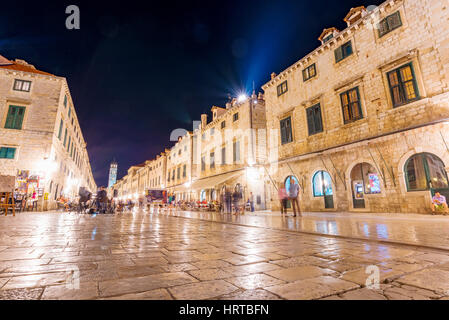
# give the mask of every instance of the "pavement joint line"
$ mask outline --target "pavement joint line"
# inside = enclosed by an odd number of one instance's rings
[[[360,238],[348,236],[340,235],[334,235],[315,232],[305,231],[293,230],[271,227],[250,225],[232,222],[210,220],[202,218],[189,217],[176,215],[166,215],[167,217],[171,217],[204,221],[222,224],[226,224],[239,226],[265,229],[269,230],[282,231],[294,234],[304,234],[316,236],[320,236],[330,238],[336,238],[346,240],[354,240],[360,242],[366,241],[380,244],[391,245],[397,245],[407,247],[411,247],[419,249],[425,249],[434,251],[447,253],[449,252],[449,248],[439,247],[424,245],[415,244],[404,242],[395,241],[389,240],[383,240],[367,238]]]

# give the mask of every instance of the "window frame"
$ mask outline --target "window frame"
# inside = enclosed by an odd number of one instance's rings
[[[17,148],[15,147],[0,146],[0,159],[5,160],[15,160],[16,156]],[[14,155],[12,157],[8,157],[10,150],[13,150],[12,154]],[[2,156],[2,150],[6,150],[4,152],[4,156]]]
[[[309,66],[302,70],[303,78],[303,82],[305,82],[317,76],[316,67],[316,63],[314,63],[310,65]],[[310,72],[311,68],[312,69],[314,70],[314,73],[311,77]]]
[[[334,50],[335,59],[336,63],[340,63],[339,62],[344,60],[353,54],[354,52],[352,44],[352,40],[349,40]],[[346,50],[343,49],[347,46],[349,46],[351,49],[349,54],[346,54]],[[339,52],[341,53],[341,57],[339,57],[337,56],[337,52]]]
[[[10,105],[7,111],[6,119],[4,127],[6,129],[18,130],[22,130],[23,128],[24,118],[25,120],[26,107],[22,106]],[[12,108],[16,110],[13,117],[14,117],[13,120],[10,120],[12,116],[11,112]],[[19,111],[23,110],[21,111],[23,111],[21,118],[19,120]],[[18,121],[19,125],[16,125]],[[10,122],[10,126],[9,123],[7,123]]]
[[[404,172],[404,176],[406,185],[407,192],[426,191],[428,191],[435,188],[431,188],[429,184],[430,177],[429,166],[426,156],[430,155],[438,159],[443,165],[444,172],[448,186],[449,188],[449,179],[447,175],[447,173],[445,169],[445,165],[442,159],[436,155],[432,153],[426,152],[422,152],[420,153],[416,153],[410,156],[405,163],[403,168]],[[422,161],[426,178],[426,189],[410,189],[409,178],[409,176],[407,168],[410,161],[414,156],[420,156],[422,159]]]
[[[377,26],[378,32],[378,37],[381,38],[387,34],[403,26],[403,24],[400,12],[398,9],[396,12],[387,16],[379,22]],[[397,15],[399,20],[399,24],[396,26],[391,27],[389,21],[394,15]],[[386,31],[382,33],[380,25],[384,23],[386,23],[387,29],[386,27]]]
[[[311,106],[307,108],[306,109],[306,114],[308,129],[308,135],[310,136],[323,132],[323,123],[321,107],[320,102],[316,104]],[[319,108],[319,113],[320,129],[316,129],[316,125],[315,110]],[[309,119],[309,110],[313,112],[312,117],[312,119]],[[310,126],[313,121],[313,130],[312,130],[311,126]]]
[[[355,87],[347,90],[341,93],[340,94],[340,100],[342,112],[343,120],[344,124],[347,124],[355,122],[364,118],[361,102],[360,92],[359,91],[359,87],[357,86]],[[344,112],[343,96],[347,94],[348,106],[348,111],[351,111],[351,103],[349,97],[349,93],[354,90],[356,90],[357,94],[357,98],[358,108],[360,116],[361,117],[356,119],[352,118],[346,122]]]
[[[288,84],[286,79],[285,81],[284,81],[277,86],[277,95],[278,97],[286,93],[287,91],[288,93]]]
[[[280,120],[280,131],[281,145],[284,145],[293,142],[293,131],[292,120],[292,116],[290,115]],[[284,139],[285,135],[283,133],[283,127],[283,123],[287,123],[285,122],[289,122],[290,136],[289,134],[290,139],[289,141],[285,140]],[[284,128],[288,128],[286,127],[284,127]],[[287,133],[286,131],[285,134]]]
[[[409,62],[407,63],[387,72],[386,75],[388,83],[391,100],[394,109],[396,108],[410,103],[421,99],[417,80],[415,70],[414,72],[413,62]],[[406,67],[410,67],[411,72],[413,79],[408,81],[412,82],[415,92],[415,98],[409,99],[406,97],[404,84],[407,83],[402,80],[401,70]],[[401,103],[395,103],[394,95],[393,90],[396,87],[392,87],[390,76],[391,73],[396,73],[397,78],[399,83],[397,86],[400,90],[403,95],[405,102]]]
[[[31,87],[32,81],[19,79],[14,79],[13,89],[14,91],[25,92],[29,92],[31,91]],[[23,90],[23,87],[26,82],[29,86],[28,85],[28,90]],[[17,84],[20,84],[20,88],[17,88]]]

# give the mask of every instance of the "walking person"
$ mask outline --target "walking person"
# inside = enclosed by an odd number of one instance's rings
[[[250,211],[253,212],[255,211],[254,202],[254,196],[252,192],[250,192],[249,200],[250,206]]]
[[[232,201],[235,209],[235,213],[236,215],[240,214],[240,194],[237,189],[236,189],[232,195]]]
[[[35,208],[37,212],[38,211],[37,208],[37,201],[38,203],[37,195],[36,191],[33,191],[31,199],[32,203],[32,207],[31,211],[34,211]]]
[[[290,177],[290,186],[288,194],[289,198],[289,199],[291,202],[294,214],[293,216],[296,217],[297,213],[296,213],[298,210],[298,215],[301,216],[301,213],[298,200],[299,192],[299,186],[293,178],[294,177]]]
[[[232,213],[232,196],[230,191],[227,186],[225,192],[225,201],[226,213]]]
[[[287,192],[285,188],[284,184],[281,183],[278,190],[278,195],[280,203],[281,211],[281,213],[282,215],[287,213],[287,205],[288,197]]]

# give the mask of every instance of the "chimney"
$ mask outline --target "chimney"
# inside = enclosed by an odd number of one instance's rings
[[[274,72],[272,73],[271,74],[271,80],[272,80],[278,75]]]
[[[206,127],[207,123],[207,114],[201,114],[201,129],[204,129]]]

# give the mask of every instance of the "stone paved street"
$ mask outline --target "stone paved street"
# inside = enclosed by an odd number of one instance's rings
[[[449,251],[405,245],[381,243],[369,240],[347,239],[203,220],[163,214],[151,214],[137,212],[112,215],[81,215],[65,213],[21,213],[16,216],[0,216],[0,299],[267,299],[449,299]],[[373,265],[379,267],[380,289],[366,288],[367,267]]]

